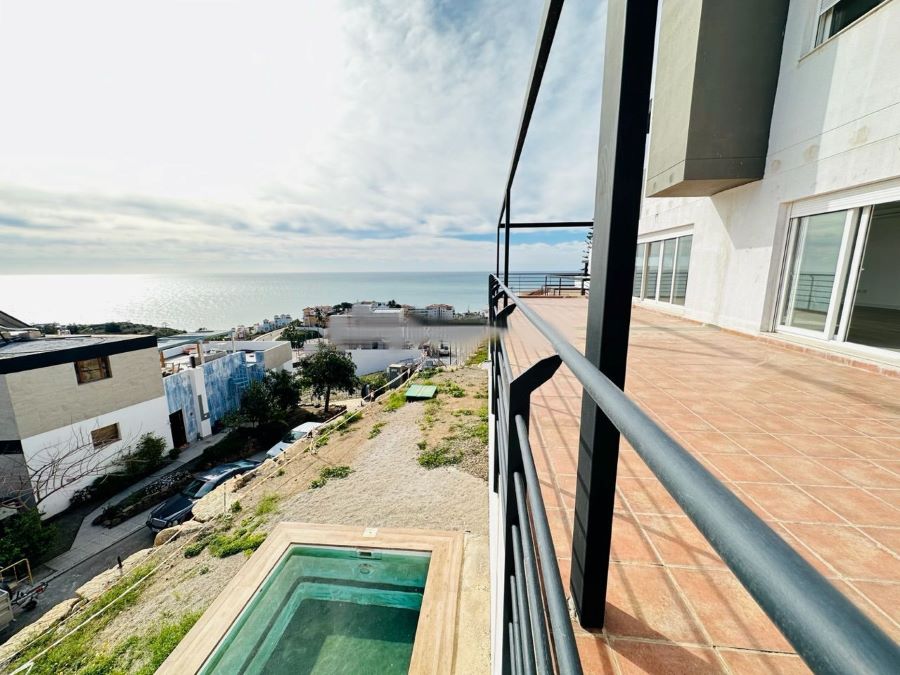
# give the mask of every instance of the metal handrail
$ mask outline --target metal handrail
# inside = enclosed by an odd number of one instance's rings
[[[492,274],[488,283],[492,291],[490,313],[493,318],[496,299],[505,296],[505,302],[515,307],[543,336],[593,400],[639,455],[756,601],[812,670],[818,673],[894,673],[900,666],[900,648],[695,458],[663,430],[554,328]]]

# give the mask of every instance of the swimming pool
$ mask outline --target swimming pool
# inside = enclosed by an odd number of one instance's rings
[[[294,545],[286,554],[244,610],[200,672],[206,674],[356,673],[408,673],[431,553]]]
[[[454,661],[464,542],[463,532],[282,522],[275,526],[262,545],[237,572],[158,670],[156,675],[322,673],[408,673],[450,674]]]

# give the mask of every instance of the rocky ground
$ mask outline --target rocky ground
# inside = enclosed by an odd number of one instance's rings
[[[176,531],[162,532],[156,548],[140,552],[127,561],[123,572],[111,570],[78,591],[85,600],[60,612],[72,614],[55,634],[58,639],[98,609],[98,598],[114,584],[130,588],[135,580],[128,574],[144,579],[131,590],[126,607],[111,607],[108,616],[85,629],[79,645],[70,645],[71,637],[37,660],[34,672],[115,672],[96,660],[110,657],[118,668],[127,663],[127,671],[151,671],[246,561],[249,551],[220,558],[212,554],[230,546],[238,549],[251,542],[258,543],[279,521],[288,521],[457,530],[467,531],[461,618],[465,617],[465,639],[456,654],[457,672],[486,672],[489,664],[489,605],[487,539],[488,511],[486,421],[484,415],[487,373],[482,367],[468,367],[419,378],[437,384],[440,394],[431,402],[410,402],[390,410],[399,401],[388,397],[367,407],[359,420],[332,432],[314,449],[300,443],[276,459],[267,461],[251,475],[228,482],[195,505],[195,519]],[[28,628],[0,648],[0,662],[29,643],[49,626],[43,621]],[[51,643],[46,638],[29,652],[32,657]],[[322,477],[346,472],[335,467],[350,467],[347,477]],[[78,647],[75,653],[57,654],[63,647]],[[172,644],[158,649],[161,634]]]

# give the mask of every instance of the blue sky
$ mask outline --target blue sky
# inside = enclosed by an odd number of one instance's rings
[[[0,268],[5,272],[329,271],[352,270],[488,270],[493,264],[494,231],[534,47],[543,0],[502,3],[461,0],[390,2],[237,1],[32,3],[0,1],[0,215]],[[588,220],[592,217],[605,3],[571,0],[566,6],[512,197],[513,220]],[[581,259],[583,231],[515,232],[511,267],[518,269],[576,269]]]

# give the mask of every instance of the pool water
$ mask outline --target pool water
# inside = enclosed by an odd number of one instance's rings
[[[406,673],[409,667],[430,558],[429,553],[296,545],[288,551],[253,597],[200,671],[205,674],[263,674],[270,675],[306,673]]]

